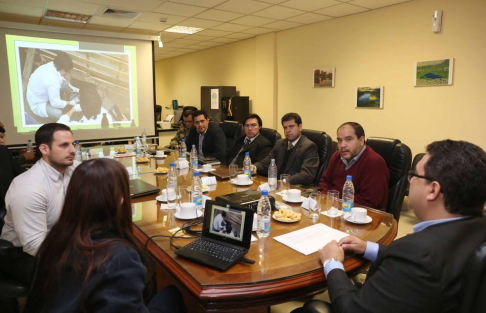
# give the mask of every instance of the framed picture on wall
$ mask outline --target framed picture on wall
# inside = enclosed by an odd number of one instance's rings
[[[356,108],[374,108],[379,109],[383,108],[383,96],[384,86],[377,87],[357,87],[356,100],[355,104]]]
[[[443,59],[436,60],[415,62],[414,86],[420,87],[421,86],[433,86],[452,85],[453,69],[453,58]]]
[[[335,68],[333,67],[324,67],[326,68],[322,68],[314,69],[313,78],[313,86],[314,88],[327,87],[334,87],[334,76]]]

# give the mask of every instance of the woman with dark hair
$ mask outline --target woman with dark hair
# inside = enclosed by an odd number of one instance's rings
[[[140,256],[141,247],[133,236],[128,174],[124,166],[114,160],[104,159],[94,159],[83,163],[75,170],[68,187],[62,212],[59,220],[53,227],[45,239],[38,253],[38,273],[29,296],[25,312],[181,312],[185,311],[183,301],[177,289],[168,287],[157,294],[147,308],[144,304],[142,296],[146,271]]]

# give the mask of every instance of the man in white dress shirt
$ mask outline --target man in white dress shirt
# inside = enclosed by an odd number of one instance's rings
[[[15,277],[15,271],[25,275],[28,270],[22,267],[23,261],[28,260],[36,254],[45,237],[52,227],[58,220],[63,206],[64,198],[70,179],[75,168],[80,162],[74,161],[75,153],[73,134],[68,126],[56,123],[50,123],[44,125],[37,130],[35,137],[38,153],[42,154],[42,158],[28,171],[16,177],[12,182],[8,190],[5,200],[7,213],[5,219],[5,224],[0,238],[9,241],[16,247],[20,247],[23,251],[22,257],[11,264],[5,264],[5,260],[0,260],[0,269]]]

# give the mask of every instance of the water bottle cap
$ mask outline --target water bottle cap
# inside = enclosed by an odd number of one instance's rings
[[[185,142],[185,139],[182,139],[182,142]]]
[[[30,143],[31,141],[29,138],[28,142]]]
[[[170,167],[174,167],[175,164],[174,163],[170,163]]]
[[[79,144],[79,141],[75,141],[75,144]],[[30,140],[29,139],[29,141],[30,141]]]
[[[201,174],[197,171],[194,172],[194,177],[199,177],[199,174]]]
[[[262,190],[261,195],[264,196],[268,196],[268,190]]]
[[[352,180],[352,175],[347,175],[346,178],[346,180]]]
[[[249,152],[245,152],[245,156],[249,156]]]
[[[139,136],[136,136],[136,140],[139,140]]]

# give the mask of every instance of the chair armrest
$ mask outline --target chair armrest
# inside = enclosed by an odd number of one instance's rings
[[[10,242],[6,240],[0,239],[0,255],[5,255],[11,253],[11,252],[14,247],[14,245]]]

